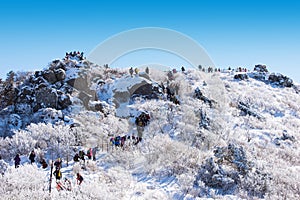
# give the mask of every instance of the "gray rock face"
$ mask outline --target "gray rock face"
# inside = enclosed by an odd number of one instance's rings
[[[43,88],[36,91],[36,104],[41,106],[41,107],[58,108],[58,95],[56,91],[50,88]]]
[[[92,96],[88,94],[85,92],[81,91],[79,94],[79,99],[84,103],[82,104],[86,107],[84,108],[89,108],[89,101],[92,100]]]
[[[259,119],[264,119],[264,117],[259,114],[259,113],[252,109],[250,105],[246,103],[242,102],[238,102],[238,109],[240,109],[241,110],[243,115],[250,115],[255,117]]]
[[[43,72],[43,78],[46,80],[51,84],[53,84],[57,82],[58,81],[55,73],[53,70],[47,70]]]
[[[26,86],[22,88],[18,91],[18,97],[17,95],[16,103],[31,103],[32,101],[32,96],[34,93],[34,92],[33,88],[29,87],[30,86]]]
[[[67,80],[67,83],[71,86],[80,91],[84,91],[90,93],[89,84],[87,78],[88,77],[86,77],[82,75],[83,76],[79,76],[79,77]]]
[[[55,74],[57,81],[62,81],[66,78],[66,74],[64,70],[62,69],[57,69],[56,71],[55,69]]]
[[[72,101],[71,100],[70,95],[61,93],[60,91],[56,92],[59,94],[58,99],[58,108],[56,108],[61,110],[66,108],[71,105],[72,105]]]
[[[152,93],[152,83],[148,80],[144,78],[140,77],[135,77],[136,81],[136,83],[131,85],[129,83],[126,88],[126,89],[119,90],[121,89],[116,89],[112,92],[114,92],[114,102],[117,108],[118,108],[120,104],[124,103],[129,102],[130,99],[132,95],[148,95]],[[126,84],[126,79],[124,79],[124,84]],[[130,82],[130,80],[127,81]]]

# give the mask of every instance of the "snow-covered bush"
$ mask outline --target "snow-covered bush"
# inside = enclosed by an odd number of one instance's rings
[[[48,184],[49,184],[47,175],[44,171],[40,171],[35,165],[29,165],[20,166],[20,167],[16,169],[12,167],[9,168],[3,176],[0,176],[0,189],[1,199],[48,199],[49,194],[48,193]]]

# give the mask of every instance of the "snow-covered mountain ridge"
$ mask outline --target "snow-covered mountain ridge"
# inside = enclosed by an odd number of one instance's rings
[[[11,136],[0,138],[1,154],[0,168],[2,175],[0,179],[2,199],[27,199],[30,195],[31,199],[300,199],[300,167],[299,144],[300,110],[299,85],[283,75],[269,73],[264,65],[256,65],[253,71],[237,70],[222,70],[209,73],[190,68],[183,72],[164,72],[151,69],[149,73],[141,72],[130,74],[127,69],[114,69],[98,66],[77,56],[51,62],[46,69],[33,73],[11,73],[6,81],[1,81],[1,94],[6,94],[6,99],[2,98],[1,122],[0,126],[2,136]],[[63,159],[62,174],[72,182],[72,191],[58,191],[54,179],[51,184],[52,190],[49,195],[49,185],[50,167],[43,169],[38,162],[44,157],[48,163],[59,157]],[[87,160],[84,165],[71,160],[80,149],[86,151],[90,148],[97,148],[96,160]],[[126,140],[122,147],[110,144],[110,137],[125,136]],[[36,164],[30,165],[27,156],[34,149],[37,155]],[[15,170],[12,158],[17,154],[21,154],[21,166]],[[77,171],[85,177],[81,186],[77,185],[75,180]],[[131,137],[142,139],[138,142],[133,141]],[[150,119],[139,119],[149,115]]]

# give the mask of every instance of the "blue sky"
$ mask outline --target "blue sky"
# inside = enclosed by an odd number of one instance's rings
[[[133,28],[150,27],[159,27],[172,29],[187,35],[195,40],[205,48],[217,66],[224,67],[230,67],[244,66],[252,69],[255,64],[260,63],[268,64],[270,71],[280,72],[291,77],[296,81],[300,83],[300,4],[296,1],[219,1],[215,0],[197,1],[110,1],[81,1],[77,0],[67,1],[54,0],[50,1],[29,1],[0,0],[0,21],[1,27],[0,36],[0,77],[5,77],[6,73],[11,70],[16,71],[42,69],[53,59],[63,57],[66,51],[80,50],[87,53],[94,49],[96,45],[113,35]]]

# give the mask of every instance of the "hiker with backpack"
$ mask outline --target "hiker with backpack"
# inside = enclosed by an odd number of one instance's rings
[[[32,150],[29,156],[29,160],[31,161],[31,164],[35,162],[35,155],[36,157],[34,150]]]
[[[39,163],[41,164],[43,169],[45,169],[49,166],[48,165],[45,160],[46,159],[41,159],[43,160]]]
[[[83,178],[81,174],[79,173],[77,173],[77,178],[76,178],[78,186],[79,184],[80,186],[83,180]]]
[[[54,163],[54,164],[56,168],[57,169],[61,169],[62,167],[62,161],[59,157]]]
[[[139,69],[137,68],[134,69],[136,75],[138,75],[139,71]]]
[[[78,153],[76,153],[73,158],[74,162],[79,162],[79,157]]]
[[[62,174],[60,170],[61,169],[56,168],[53,174],[55,175],[56,181],[60,181],[61,177],[62,179]]]
[[[133,74],[133,69],[132,66],[129,70],[129,72],[132,78]]]
[[[96,160],[96,155],[97,147],[94,147],[92,151],[93,162],[94,161]]]
[[[91,159],[93,155],[93,151],[92,148],[89,148],[87,152],[87,155],[89,159]]]
[[[15,168],[18,168],[20,164],[21,158],[20,160],[19,154],[16,154],[15,159],[14,157],[15,164]]]
[[[85,161],[85,157],[84,159],[85,154],[83,150],[80,150],[79,153],[79,158],[84,161]]]

